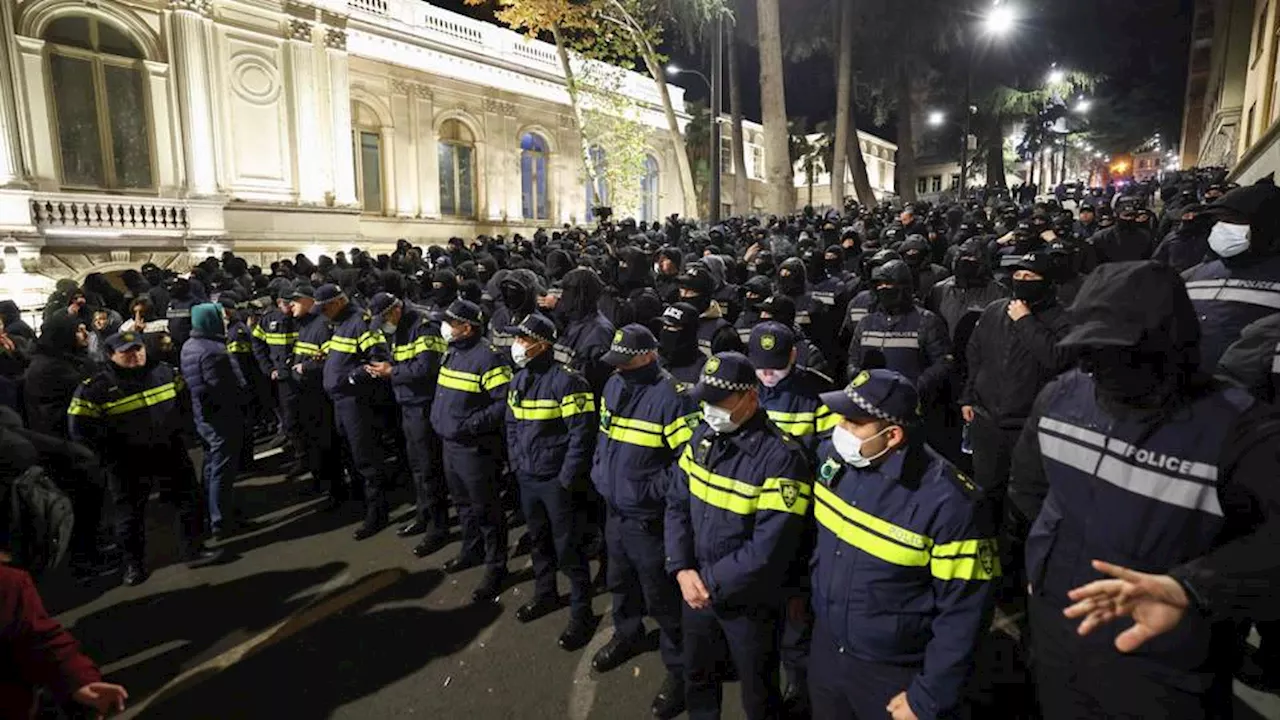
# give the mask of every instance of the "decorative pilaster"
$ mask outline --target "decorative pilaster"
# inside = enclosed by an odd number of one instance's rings
[[[17,57],[14,36],[13,3],[0,0],[0,187],[21,187],[26,185],[26,174],[22,164],[18,113],[15,101],[16,91],[14,84],[14,63]]]
[[[415,85],[413,89],[413,101],[415,105],[415,117],[416,121],[414,133],[419,140],[417,144],[417,164],[419,179],[419,199],[422,218],[440,218],[439,201],[439,162],[434,124],[434,99],[430,88],[424,85]]]
[[[183,134],[182,143],[186,159],[187,191],[190,196],[211,196],[217,193],[216,157],[211,89],[211,73],[208,65],[211,3],[207,0],[169,0],[172,23],[172,55],[177,72],[177,85]]]
[[[326,63],[328,67],[330,116],[329,120],[332,134],[333,193],[335,204],[341,206],[353,206],[357,204],[355,189],[354,162],[352,147],[352,124],[351,117],[348,56],[346,50],[347,36],[346,29],[326,28],[324,39]]]
[[[290,18],[285,28],[287,62],[291,81],[289,85],[293,93],[292,112],[292,142],[296,158],[298,199],[301,204],[320,205],[325,203],[324,165],[327,160],[315,149],[323,147],[320,131],[320,112],[317,99],[316,49],[313,38],[314,25],[300,19]]]

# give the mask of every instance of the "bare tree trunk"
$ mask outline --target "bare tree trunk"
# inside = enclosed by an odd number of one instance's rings
[[[897,102],[897,138],[898,148],[895,172],[896,190],[903,202],[913,202],[917,200],[915,175],[916,165],[913,122],[915,109],[914,104],[915,98],[913,77],[905,61],[898,61],[898,80],[896,84]]]
[[[600,207],[602,199],[599,197],[598,176],[585,135],[585,115],[582,108],[576,78],[571,65],[570,58],[558,26],[552,25],[552,32],[561,66],[566,79],[567,88],[571,103],[571,107],[581,139],[581,153],[586,176],[589,180],[591,197],[589,199],[591,207]]]
[[[1004,170],[1004,149],[1002,124],[1000,116],[996,116],[988,120],[987,134],[988,140],[987,154],[986,183],[987,188],[1000,190],[1007,189]]]
[[[684,136],[681,132],[665,77],[665,69],[659,61],[653,48],[647,43],[641,46],[646,65],[658,89],[661,98],[669,132],[672,138],[676,156],[680,183],[683,196],[684,216],[688,218],[697,218],[697,201],[690,161]]]
[[[877,203],[874,191],[869,179],[865,158],[861,149],[861,144],[858,136],[856,106],[856,86],[851,93],[847,138],[849,150],[849,156],[855,192],[860,203],[865,206],[873,206]]]
[[[790,160],[788,127],[785,96],[784,69],[780,28],[779,0],[757,0],[760,65],[760,83],[767,172],[766,178],[770,193],[769,211],[781,215],[794,211],[794,171]]]
[[[851,134],[848,130],[853,112],[852,101],[854,13],[851,0],[838,0],[834,8],[838,11],[839,34],[837,62],[836,122],[833,161],[830,169],[831,205],[842,211],[845,194],[845,173],[849,158]],[[857,153],[858,145],[854,134],[853,147]]]
[[[735,215],[743,216],[749,214],[751,209],[745,153],[745,142],[743,124],[744,120],[741,81],[739,75],[736,33],[731,27],[726,38],[727,62],[731,116],[731,141],[732,163],[735,170],[732,195]]]

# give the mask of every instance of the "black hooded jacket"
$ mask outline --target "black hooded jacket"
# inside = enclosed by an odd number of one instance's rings
[[[76,387],[89,376],[92,366],[84,350],[76,345],[76,332],[81,323],[73,315],[56,316],[45,323],[30,364],[25,374],[24,393],[28,427],[34,431],[67,439],[67,410]]]

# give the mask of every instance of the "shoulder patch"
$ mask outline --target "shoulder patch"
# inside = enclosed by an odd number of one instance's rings
[[[953,466],[948,468],[950,477],[954,485],[967,497],[971,499],[979,499],[983,493],[982,489],[967,475]]]

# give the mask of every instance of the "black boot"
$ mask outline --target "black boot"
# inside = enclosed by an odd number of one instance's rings
[[[591,666],[598,672],[607,672],[619,666],[638,653],[642,643],[638,640],[620,637],[616,633],[609,642],[594,655]]]
[[[422,558],[428,557],[446,546],[449,539],[447,533],[428,534],[414,547],[412,551],[415,557]]]
[[[593,634],[595,617],[588,611],[584,614],[572,614],[569,624],[558,638],[558,645],[563,649],[571,652],[580,649],[588,644]]]
[[[655,696],[651,706],[651,711],[653,715],[661,720],[670,720],[685,711],[685,684],[683,678],[673,672],[668,672],[661,687]]]
[[[130,562],[126,564],[123,576],[123,581],[126,586],[137,586],[144,582],[149,577],[149,573],[143,564]]]
[[[502,590],[505,577],[505,572],[489,570],[485,575],[480,584],[472,594],[472,602],[476,604],[492,603],[497,601]]]
[[[555,612],[560,606],[559,598],[554,596],[539,597],[519,607],[516,612],[516,618],[522,623],[528,623]]]

